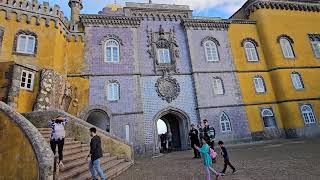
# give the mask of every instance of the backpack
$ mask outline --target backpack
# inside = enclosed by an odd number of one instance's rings
[[[217,153],[211,148],[209,148],[209,154],[212,159],[215,159],[217,155]]]
[[[64,125],[61,123],[55,123],[54,128],[54,139],[57,139],[55,140],[65,138],[65,132]]]

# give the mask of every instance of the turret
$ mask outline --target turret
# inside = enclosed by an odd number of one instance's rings
[[[82,2],[82,0],[69,0],[69,3],[68,4],[71,9],[71,23],[75,24],[80,21],[79,17],[80,11],[83,7]]]

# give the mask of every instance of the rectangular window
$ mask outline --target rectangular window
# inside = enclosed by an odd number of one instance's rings
[[[34,73],[29,71],[23,70],[22,69],[21,79],[20,86],[22,89],[31,90],[31,91],[33,90],[34,82]]]
[[[35,38],[34,36],[26,35],[19,35],[18,39],[17,48],[17,52],[22,53],[30,54],[34,54],[35,46]]]
[[[254,79],[254,85],[257,93],[264,93],[266,91],[265,88],[263,79],[259,77],[255,78]]]
[[[316,58],[320,58],[320,41],[313,41],[311,42],[314,54]]]
[[[126,135],[125,133],[126,137],[125,137],[128,143],[129,141],[130,143],[130,126],[129,125],[125,125],[125,129]]]
[[[213,86],[214,94],[219,95],[225,94],[224,93],[222,81],[221,79],[215,78],[213,81]]]
[[[158,49],[158,63],[163,64],[170,64],[171,62],[170,52],[169,49]]]
[[[120,96],[120,89],[119,89],[120,87],[118,83],[109,83],[107,89],[107,97],[108,101],[115,101],[119,100]]]

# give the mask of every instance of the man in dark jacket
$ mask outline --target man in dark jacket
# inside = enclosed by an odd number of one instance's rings
[[[101,146],[101,141],[99,136],[97,136],[96,132],[96,128],[90,128],[90,135],[92,138],[90,144],[90,153],[87,158],[91,157],[91,159],[89,163],[89,168],[92,178],[92,179],[97,180],[96,174],[96,170],[101,179],[102,180],[106,180],[106,178],[100,166],[100,159],[103,155],[102,149]]]
[[[189,133],[189,137],[191,142],[191,147],[193,148],[194,152],[194,157],[192,158],[200,158],[200,152],[195,148],[195,144],[198,148],[200,146],[200,142],[198,136],[198,130],[196,129],[194,124],[192,124],[191,127],[191,129]]]
[[[215,133],[215,129],[212,127],[210,127],[207,119],[204,119],[203,121],[204,125],[203,131],[203,135],[204,139],[205,137],[209,139],[211,141],[207,144],[213,149],[214,149],[214,143]]]

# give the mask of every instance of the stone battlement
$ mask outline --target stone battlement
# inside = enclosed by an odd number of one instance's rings
[[[5,12],[6,19],[12,19],[12,13],[16,13],[16,22],[20,22],[23,16],[27,17],[26,23],[30,24],[33,17],[36,19],[36,25],[39,26],[41,25],[41,19],[45,19],[45,26],[50,27],[50,21],[54,21],[54,27],[58,29],[60,27],[61,34],[62,32],[67,39],[72,36],[76,36],[80,33],[72,32],[71,24],[67,17],[64,14],[59,5],[50,6],[49,2],[44,2],[41,4],[36,1],[38,0],[32,0],[32,2],[25,0],[0,0],[0,10]],[[73,39],[79,39],[78,37]]]

